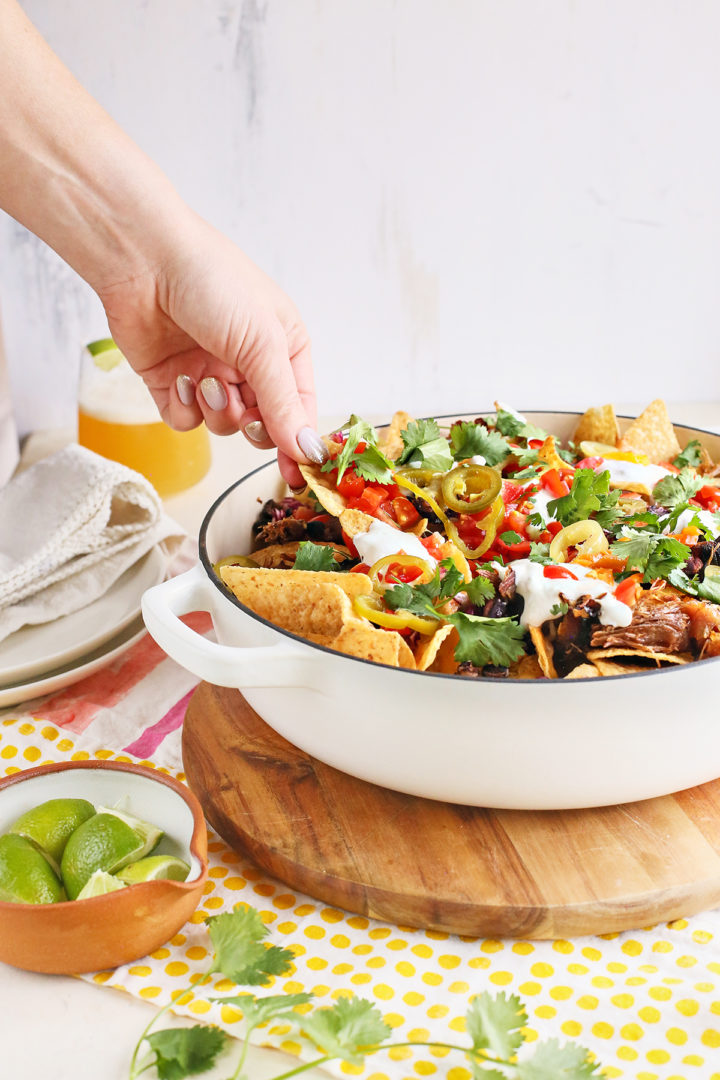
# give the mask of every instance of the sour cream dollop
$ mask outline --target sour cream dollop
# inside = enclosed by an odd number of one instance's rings
[[[522,626],[538,626],[555,616],[550,609],[561,602],[561,594],[570,603],[584,596],[591,596],[600,603],[599,620],[602,625],[628,626],[632,619],[632,609],[616,599],[611,585],[596,578],[587,577],[590,568],[574,564],[556,564],[564,567],[576,576],[578,580],[570,578],[549,578],[544,576],[544,565],[527,559],[512,561],[511,568],[515,573],[516,589],[524,601],[524,608],[519,620]]]
[[[651,492],[655,485],[667,475],[671,475],[670,471],[661,466],[652,464],[645,465],[624,460],[609,458],[602,458],[602,466],[597,467],[597,472],[610,471],[610,484],[614,487],[624,487],[628,485],[642,485]]]
[[[384,522],[374,520],[367,532],[356,534],[353,538],[353,542],[363,562],[371,566],[380,559],[403,552],[408,555],[421,558],[434,570],[437,561],[429,553],[420,541],[418,537],[411,533],[404,533]]]

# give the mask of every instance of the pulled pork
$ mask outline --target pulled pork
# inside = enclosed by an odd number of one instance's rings
[[[606,626],[595,629],[592,635],[591,644],[593,648],[621,648],[640,649],[662,653],[680,653],[692,651],[696,656],[701,653],[714,632],[720,629],[720,614],[715,606],[688,596],[663,582],[643,592],[634,609],[632,621],[627,627]]]

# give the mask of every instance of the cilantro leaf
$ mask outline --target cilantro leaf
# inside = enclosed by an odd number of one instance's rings
[[[301,541],[298,548],[294,565],[294,570],[317,571],[335,571],[337,567],[334,556],[334,549],[331,545],[316,544],[310,541]]]
[[[550,609],[550,614],[557,617],[564,616],[569,610],[568,602],[562,601],[552,605]]]
[[[687,562],[691,551],[688,546],[668,536],[656,533],[649,533],[625,527],[621,531],[618,539],[611,546],[612,552],[626,558],[626,571],[642,571],[644,582],[650,582],[658,578],[668,578],[671,571]]]
[[[569,441],[567,449],[556,447],[559,456],[567,463],[573,465],[578,457],[578,452],[574,442]]]
[[[378,447],[367,443],[366,447],[360,454],[356,454],[353,460],[357,474],[366,481],[385,484],[392,481],[392,462],[382,453]]]
[[[550,545],[545,543],[537,543],[531,541],[531,545],[530,552],[528,557],[530,561],[537,562],[546,565],[551,564],[555,561],[549,557],[549,553]]]
[[[465,584],[464,590],[467,594],[470,602],[478,606],[483,606],[489,600],[494,598],[495,594],[495,588],[491,580],[483,575],[478,575],[469,583]]]
[[[703,581],[696,576],[690,578],[680,566],[669,572],[668,581],[677,588],[693,596],[715,603],[720,604],[720,583],[715,576],[708,576],[706,571]]]
[[[679,474],[666,476],[657,483],[653,489],[653,499],[662,506],[671,509],[681,503],[686,502],[697,492],[702,485],[702,479],[696,476],[693,470],[684,467]]]
[[[519,467],[526,467],[532,465],[537,461],[539,452],[538,449],[532,448],[525,448],[527,449],[513,451]]]
[[[410,421],[405,429],[401,431],[404,448],[396,464],[408,464],[413,467],[420,467],[440,472],[449,470],[453,465],[453,460],[447,440],[442,435],[436,420],[429,420]]]
[[[430,616],[437,619],[443,618],[436,609],[464,587],[464,578],[450,558],[441,561],[431,581],[420,585],[402,584],[386,589],[383,598],[386,605],[392,610],[402,609],[421,616]],[[444,576],[440,575],[440,567],[445,571]]]
[[[511,438],[536,439],[536,438],[544,440],[547,436],[547,432],[535,426],[507,411],[501,409],[497,412],[495,425],[497,430],[502,434]]]
[[[597,474],[587,467],[576,470],[569,494],[548,503],[548,513],[565,526],[572,524],[578,521],[589,519],[592,514],[603,528],[618,515],[616,508],[619,496],[619,490],[609,491],[610,475],[609,470]]]
[[[338,1057],[352,1065],[362,1065],[365,1051],[381,1042],[390,1035],[391,1029],[385,1024],[379,1011],[370,1001],[353,996],[339,998],[334,1006],[318,1009],[302,1020],[302,1029],[328,1057]]]
[[[500,540],[507,545],[511,545],[519,543],[523,541],[523,537],[513,530],[509,530],[500,534]]]
[[[472,422],[460,422],[452,426],[450,432],[450,439],[454,460],[459,461],[479,455],[485,459],[485,463],[490,466],[495,466],[500,464],[508,458],[512,452],[509,442],[497,431],[490,431],[481,424]]]
[[[454,625],[459,635],[459,642],[455,650],[455,658],[460,662],[470,661],[476,668],[488,665],[504,667],[509,665],[525,654],[524,642],[525,630],[510,617],[497,618],[469,615],[462,612],[458,612],[447,617],[447,621]]]
[[[232,911],[207,918],[208,929],[215,951],[215,956],[209,972],[220,972],[233,982],[243,985],[268,985],[273,975],[285,974],[290,970],[294,957],[290,950],[273,946],[266,947],[262,942],[268,931],[258,911],[252,908],[239,907]]]
[[[243,1018],[248,1027],[254,1027],[275,1018],[284,1017],[298,1020],[298,1016],[293,1011],[295,1006],[308,1003],[314,995],[307,993],[288,993],[264,996],[259,998],[252,994],[246,993],[232,996],[211,997],[210,1000],[233,1006],[241,1010],[243,1014]]]
[[[702,460],[702,448],[699,440],[695,439],[688,442],[684,449],[673,460],[673,464],[677,467],[681,469],[688,466],[692,467],[696,467],[700,465]]]
[[[472,1000],[466,1015],[466,1029],[472,1041],[473,1050],[489,1050],[496,1058],[509,1059],[524,1042],[524,1037],[520,1029],[527,1023],[528,1017],[520,998],[515,995],[507,996],[504,991],[494,996],[485,991]]]
[[[156,1056],[155,1066],[159,1080],[181,1080],[188,1076],[200,1074],[209,1070],[228,1040],[227,1036],[217,1028],[197,1025],[190,1028],[164,1029],[147,1035],[147,1040]]]
[[[353,413],[347,424],[342,427],[347,437],[337,457],[328,459],[321,467],[321,471],[327,472],[338,469],[338,483],[349,466],[354,465],[361,476],[366,479],[384,483],[390,481],[392,464],[377,447],[377,435],[373,426]],[[357,449],[361,442],[366,444],[364,450],[357,454]],[[365,470],[365,476],[361,470]]]
[[[597,1063],[593,1064],[588,1059],[588,1051],[577,1044],[570,1043],[560,1044],[558,1040],[553,1038],[536,1045],[532,1058],[515,1066],[517,1080],[587,1080],[591,1077],[598,1076],[601,1065]]]

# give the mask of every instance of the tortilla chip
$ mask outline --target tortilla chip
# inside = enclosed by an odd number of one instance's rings
[[[577,445],[583,441],[602,443],[613,447],[617,446],[620,435],[618,423],[613,406],[609,404],[601,407],[588,409],[580,419],[571,440]]]
[[[293,568],[301,541],[290,541],[286,543],[270,545],[252,552],[251,557],[262,568],[280,569],[287,570]],[[334,552],[336,562],[340,563],[351,558],[348,548],[338,544],[325,544],[321,546],[331,547]]]
[[[362,511],[356,510],[343,510],[339,516],[341,528],[346,535],[352,539],[355,535],[367,532],[376,519]]]
[[[595,659],[594,663],[602,677],[609,676],[624,675],[651,671],[657,669],[657,665],[653,665],[647,662],[639,663],[628,662],[624,663],[620,661]]]
[[[451,624],[447,623],[439,626],[431,635],[422,636],[415,648],[414,653],[417,670],[428,670],[436,659],[439,650],[443,642],[455,629]]]
[[[564,677],[564,680],[568,680],[586,678],[597,677],[601,674],[597,667],[592,664],[583,664],[585,663],[579,665]]]
[[[536,655],[522,656],[509,667],[509,677],[512,679],[535,679],[545,677]]]
[[[567,464],[559,455],[556,448],[554,437],[552,435],[547,437],[538,451],[537,460],[546,463],[552,469],[562,469],[567,468]]]
[[[451,625],[451,631],[443,639],[439,644],[436,653],[435,658],[426,670],[447,674],[455,674],[458,667],[458,662],[454,655],[455,649],[459,641],[459,635],[457,629]]]
[[[221,568],[221,577],[238,599],[256,613],[282,628],[302,636],[320,634],[335,637],[341,633],[346,624],[354,618],[352,603],[348,593],[335,584],[325,581],[311,580],[322,576],[311,572],[264,569],[248,569],[233,566]],[[301,573],[306,581],[289,581],[288,576]],[[362,579],[365,575],[339,575]],[[269,578],[262,575],[279,575],[280,580]]]
[[[396,667],[415,669],[415,659],[409,647],[401,635],[375,627],[360,619],[354,618],[348,622],[338,635],[312,634],[306,635],[309,640],[348,655]]]
[[[397,459],[405,448],[401,433],[413,419],[407,412],[400,410],[394,413],[390,424],[379,432],[377,445],[383,454],[393,460]]]
[[[322,473],[320,465],[311,465],[299,464],[299,469],[303,478],[312,490],[318,502],[328,513],[338,518],[347,505],[346,500],[337,490],[330,473]]]
[[[313,584],[320,584],[337,586],[350,597],[361,595],[370,595],[373,589],[372,582],[367,574],[326,571],[281,570],[235,566],[231,565],[221,568],[221,578],[235,593],[237,588],[247,587],[247,582],[262,588],[280,590],[293,583],[306,588]]]
[[[599,667],[603,661],[615,657],[621,657],[631,659],[642,658],[655,661],[658,666],[662,662],[681,665],[692,661],[693,657],[690,653],[667,653],[657,652],[650,649],[633,649],[629,647],[619,647],[607,649],[592,649],[587,652],[587,659],[591,660]]]
[[[637,419],[633,421],[621,438],[618,444],[620,449],[646,454],[650,462],[656,464],[673,460],[680,452],[680,447],[667,411],[665,403],[662,399],[655,399]]]
[[[553,652],[551,644],[545,638],[540,627],[528,627],[531,640],[536,650],[538,662],[544,675],[548,678],[558,678],[557,672],[554,666],[553,659]]]

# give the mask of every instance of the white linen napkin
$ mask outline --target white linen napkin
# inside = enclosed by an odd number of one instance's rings
[[[0,490],[0,641],[23,625],[43,623],[78,610],[104,594],[124,572],[157,545],[168,561],[176,556],[186,535],[181,527],[164,513],[158,494],[143,476],[73,443],[23,471]]]

